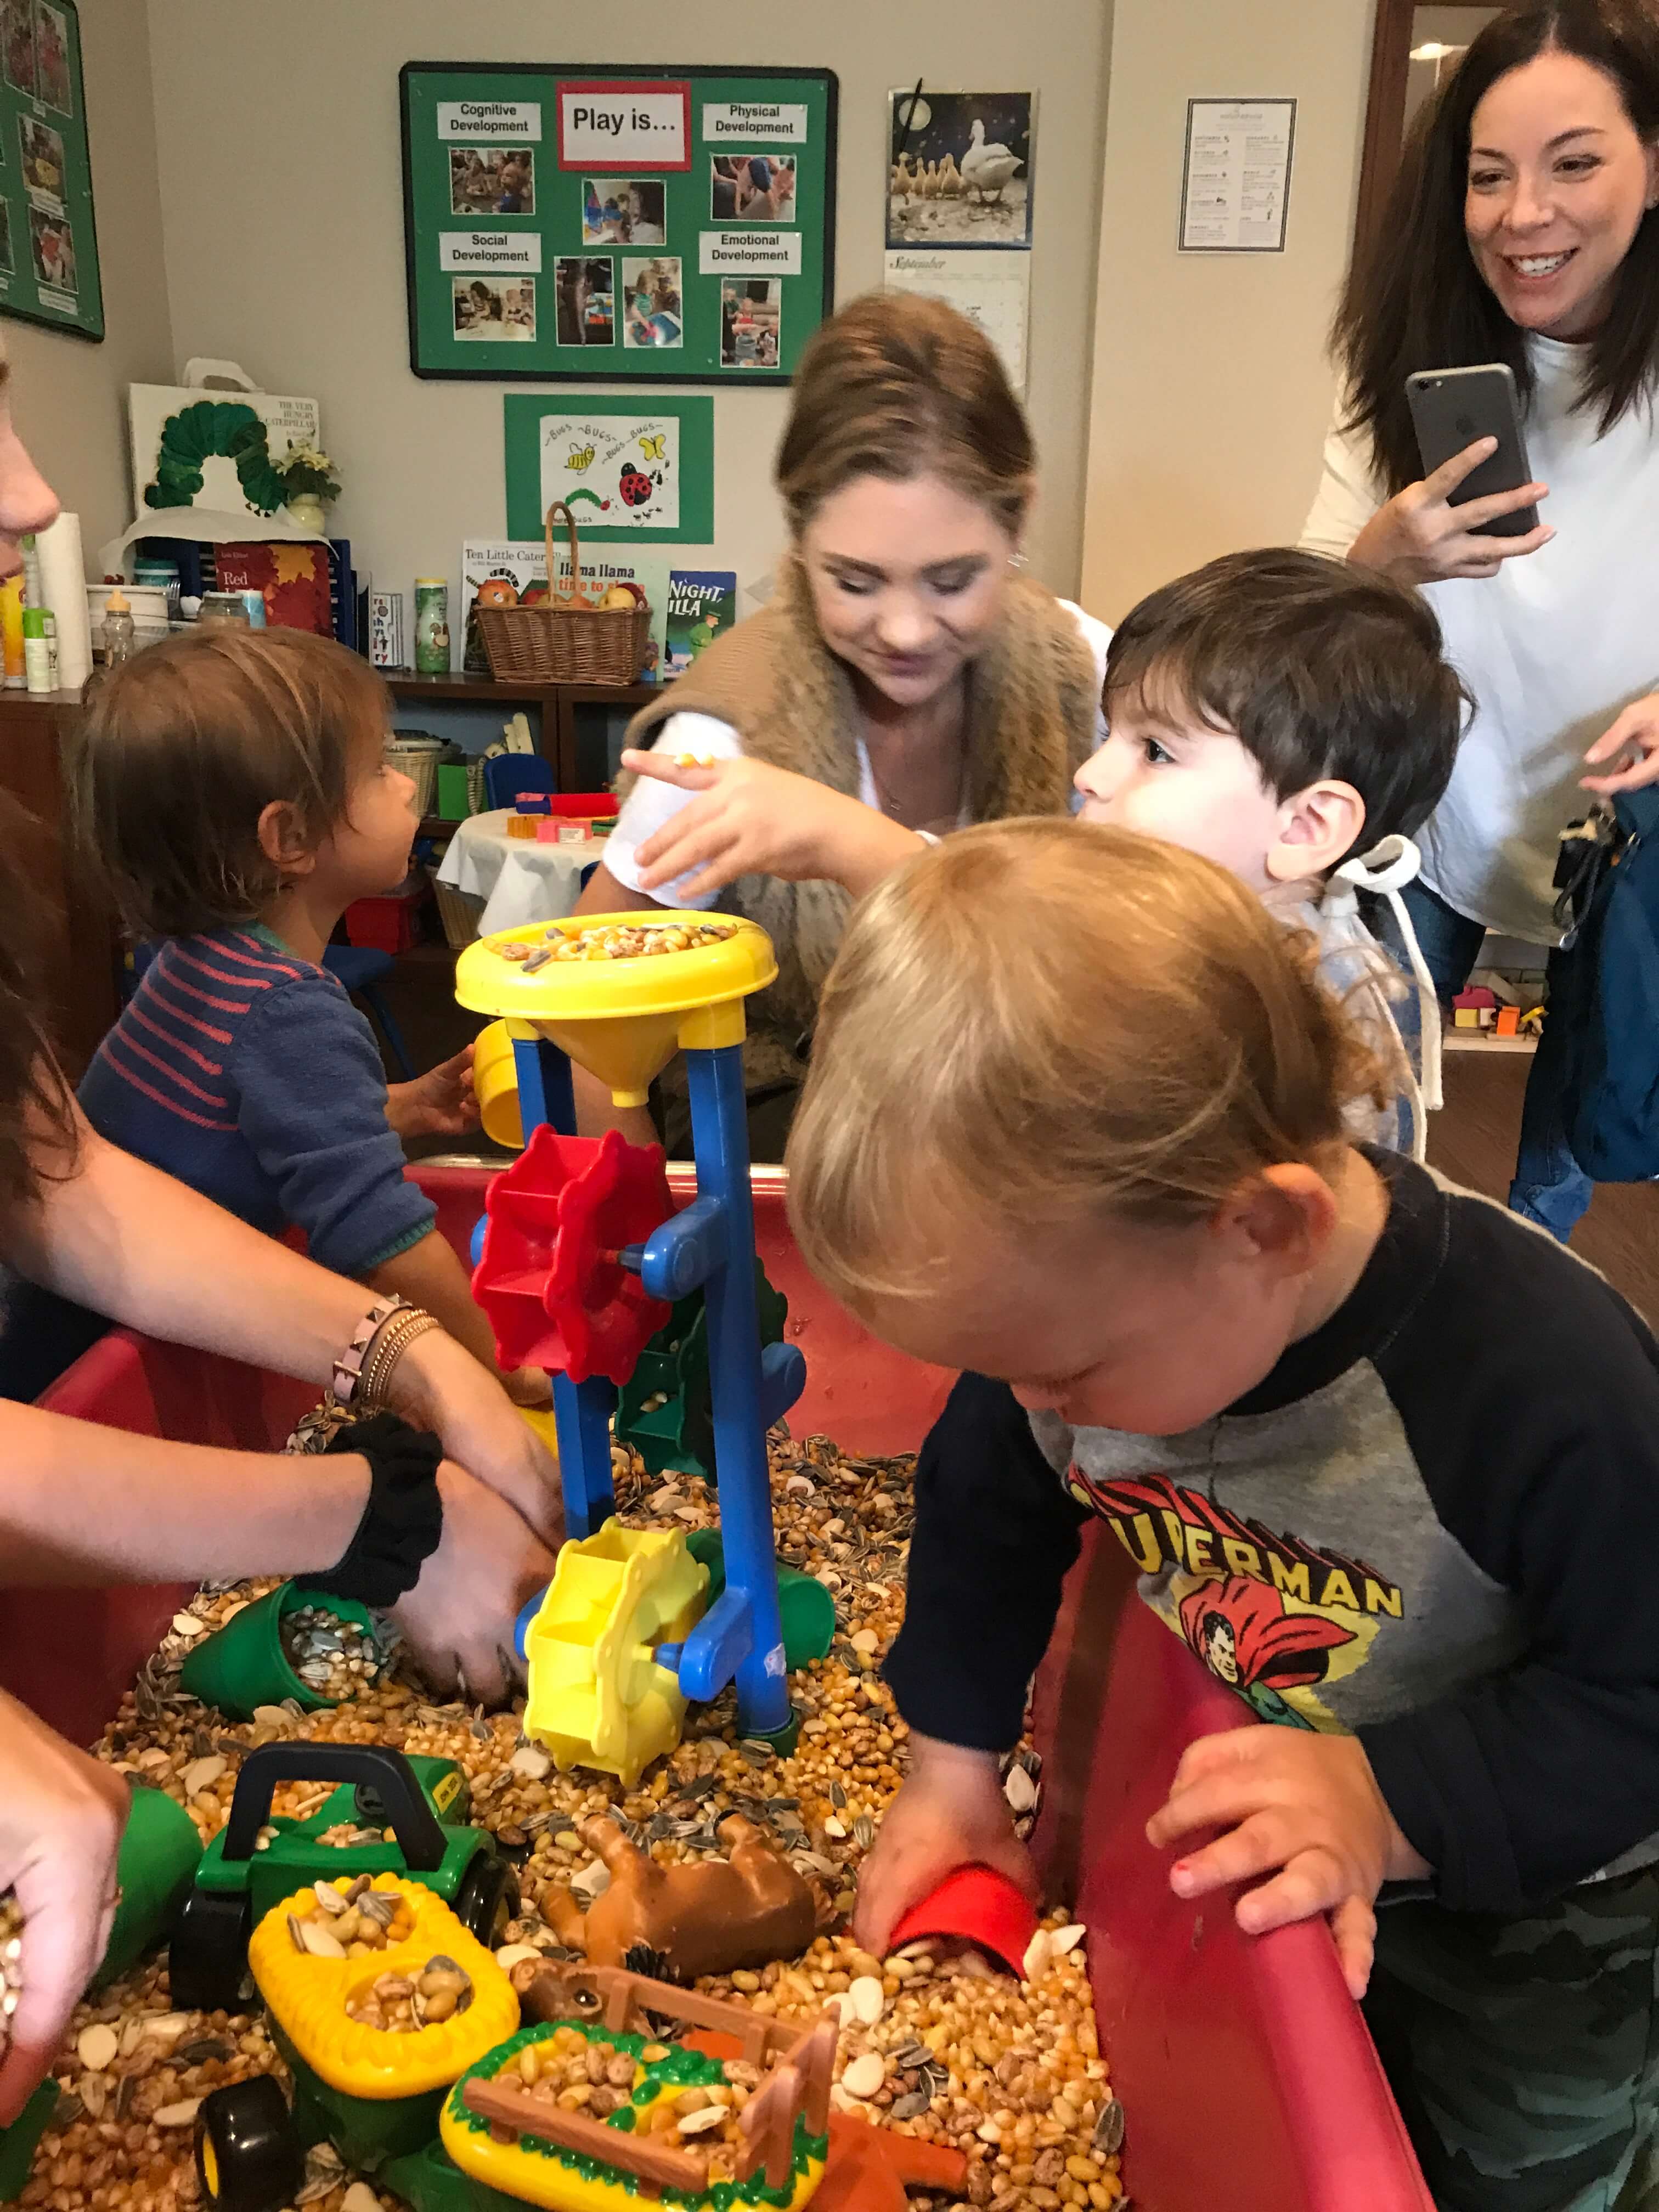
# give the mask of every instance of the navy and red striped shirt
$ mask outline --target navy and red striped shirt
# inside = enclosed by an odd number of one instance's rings
[[[305,1231],[313,1258],[343,1274],[362,1276],[414,1244],[433,1227],[434,1207],[405,1177],[403,1148],[386,1121],[386,1085],[374,1034],[338,981],[258,925],[166,941],[83,1078],[79,1099],[91,1123],[103,1137],[185,1182],[256,1227],[273,1234],[295,1224]]]

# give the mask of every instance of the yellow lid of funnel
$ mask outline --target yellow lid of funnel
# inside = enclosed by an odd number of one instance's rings
[[[773,981],[778,969],[767,933],[745,919],[652,908],[642,912],[585,915],[497,932],[464,950],[457,963],[456,996],[461,1005],[474,1012],[532,1024],[606,1083],[620,1103],[643,1103],[647,1086],[682,1042],[739,1042],[743,1032],[738,1005]],[[720,931],[717,941],[638,957],[550,959],[526,973],[526,961],[501,948],[527,945],[532,956],[558,942],[629,927],[660,931],[684,927]],[[687,1018],[724,1005],[735,1008],[730,1032],[682,1038]]]

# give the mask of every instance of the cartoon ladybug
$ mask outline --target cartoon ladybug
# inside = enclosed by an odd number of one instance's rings
[[[622,473],[617,488],[623,501],[629,507],[638,507],[648,502],[653,489],[652,479],[641,471],[629,469]]]

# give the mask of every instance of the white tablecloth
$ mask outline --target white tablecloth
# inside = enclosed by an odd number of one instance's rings
[[[582,870],[605,855],[603,838],[564,845],[508,837],[506,826],[511,809],[472,815],[458,827],[437,872],[441,882],[486,900],[478,924],[481,934],[533,921],[556,920],[572,913],[579,896]]]

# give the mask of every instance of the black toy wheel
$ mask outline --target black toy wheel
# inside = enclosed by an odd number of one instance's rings
[[[516,1875],[507,1863],[493,1851],[482,1851],[473,1859],[457,1891],[452,1909],[469,1933],[492,1951],[503,1942],[506,1925],[518,1916],[521,1897]]]
[[[246,2008],[242,1992],[248,1984],[247,1948],[252,1931],[252,1907],[246,1893],[221,1893],[194,1887],[185,1894],[170,1938],[169,1975],[173,2003],[180,2010],[236,2012]]]
[[[277,2212],[293,2201],[304,2183],[305,2154],[280,2084],[271,2075],[264,2075],[211,2092],[204,2100],[198,2119],[196,2155],[204,2205],[214,2212]]]

